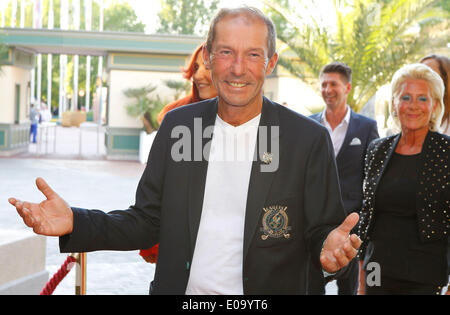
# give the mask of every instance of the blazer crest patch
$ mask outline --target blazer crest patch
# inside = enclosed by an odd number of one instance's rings
[[[266,208],[263,208],[264,212],[265,212],[263,216],[262,221],[263,226],[261,230],[265,234],[261,235],[262,240],[266,240],[270,237],[271,238],[282,238],[289,239],[291,235],[290,236],[289,232],[291,228],[288,223],[287,207],[277,205],[275,206],[270,206]]]

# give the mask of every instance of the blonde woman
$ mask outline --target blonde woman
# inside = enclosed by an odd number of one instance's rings
[[[360,259],[364,259],[364,270],[370,262],[379,267],[381,282],[366,284],[366,294],[439,294],[448,281],[447,247],[450,221],[450,172],[449,163],[450,137],[438,133],[444,111],[444,85],[441,78],[427,66],[420,64],[411,64],[403,67],[395,73],[391,84],[392,98],[390,109],[392,116],[401,129],[399,134],[373,141],[369,147],[365,163],[364,198],[359,230],[359,234],[363,242],[360,252]]]

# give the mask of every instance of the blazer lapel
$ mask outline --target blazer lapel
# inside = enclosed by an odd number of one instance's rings
[[[358,136],[358,133],[360,122],[358,118],[353,111],[350,108],[351,112],[349,123],[345,137],[342,145],[336,157],[336,160],[342,156],[343,155],[353,139]]]
[[[386,169],[386,167],[394,152],[400,138],[400,134],[388,138],[384,141],[380,142],[378,146],[372,149],[376,151],[372,156],[370,152],[366,153],[371,157],[368,161],[366,156],[366,166],[365,164],[366,172],[363,185],[365,202],[363,204],[363,208],[362,212],[368,211],[368,215],[364,216],[360,225],[360,230],[364,235],[361,239],[365,239],[370,228],[372,220],[370,219],[374,213],[376,192],[380,181]],[[362,229],[361,227],[366,227]]]
[[[275,104],[264,98],[258,134],[257,145],[255,149],[256,158],[253,162],[249,184],[246,209],[244,237],[244,250],[243,254],[244,260],[248,252],[250,244],[252,240],[259,222],[265,203],[269,193],[272,182],[277,171],[262,171],[262,167],[268,166],[267,154],[264,158],[264,153],[273,154],[273,159],[277,159],[278,164],[280,160],[279,152],[280,150],[279,139],[281,136],[279,128],[279,114]],[[260,133],[267,131],[268,137],[266,137],[268,143],[263,143],[264,139]],[[272,129],[271,127],[278,127],[278,132]],[[276,142],[277,148],[271,145]]]
[[[187,162],[189,170],[188,206],[189,230],[191,250],[191,257],[192,257],[195,246],[199,226],[201,217],[205,187],[208,164],[209,151],[203,156],[200,161],[193,161]],[[195,141],[199,141],[199,139],[193,140],[197,133],[201,132],[202,152],[204,148],[210,148],[205,146],[213,138],[207,138],[203,137],[203,133],[206,127],[214,126],[217,113],[217,97],[208,109],[201,117],[202,126],[201,130],[195,130],[196,126],[191,129],[194,135],[191,139],[192,145],[192,157],[194,160]]]
[[[380,150],[379,151],[380,156],[378,160],[380,164],[375,166],[375,169],[379,171],[374,182],[375,187],[377,188],[380,181],[392,156],[394,153],[401,135],[401,133],[397,135],[392,139],[393,140],[388,141],[384,147]]]

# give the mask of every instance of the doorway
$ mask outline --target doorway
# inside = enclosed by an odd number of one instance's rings
[[[20,122],[20,93],[21,91],[20,84],[16,84],[15,87],[15,124],[19,124]]]

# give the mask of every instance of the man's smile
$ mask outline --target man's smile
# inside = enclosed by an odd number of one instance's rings
[[[235,88],[242,88],[248,85],[248,83],[241,82],[229,81],[225,81],[227,84]]]

